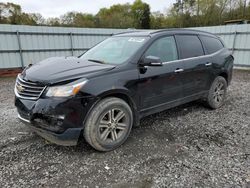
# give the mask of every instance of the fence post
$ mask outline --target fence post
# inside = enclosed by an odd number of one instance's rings
[[[235,44],[237,35],[237,31],[235,31],[234,34],[233,44],[232,49],[232,55],[234,52],[235,48]]]
[[[24,70],[24,64],[22,51],[22,47],[20,38],[20,34],[18,30],[17,29],[16,33],[18,44],[20,57],[22,70],[23,68]]]
[[[74,56],[74,52],[73,39],[73,35],[71,31],[70,33],[70,38],[71,48],[71,52],[72,56]]]

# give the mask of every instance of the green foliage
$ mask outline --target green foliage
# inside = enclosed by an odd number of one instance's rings
[[[21,6],[16,4],[10,3],[5,3],[7,4],[1,3],[0,4],[0,23],[17,24],[34,25],[36,25],[36,21],[28,14],[27,13],[23,13],[21,9]]]
[[[129,3],[121,5],[121,4],[114,5],[109,8],[104,8],[100,9],[100,10],[96,16],[97,20],[96,26],[99,27],[104,28],[126,28],[133,27],[133,18],[131,14],[131,7]]]
[[[28,14],[23,12],[21,6],[13,3],[0,3],[0,23],[11,24],[36,25],[67,26],[73,27],[104,28],[129,28],[148,29],[150,28],[155,29],[177,27],[185,27],[204,26],[219,25],[224,24],[224,21],[236,19],[245,19],[250,20],[250,0],[177,0],[170,8],[169,6],[165,13],[155,12],[151,13],[149,5],[141,0],[135,0],[133,4],[125,3],[127,4],[116,4],[108,8],[102,8],[96,15],[78,12],[69,12],[63,15],[59,18],[51,18],[47,19],[43,18],[41,14],[37,13]]]
[[[131,7],[131,15],[133,16],[134,20],[134,24],[135,28],[144,29],[149,29],[150,27],[150,6],[146,3],[144,3],[140,0],[135,0],[135,1]]]
[[[176,22],[175,22],[177,26],[181,27],[200,26],[204,26],[219,25],[224,24],[225,21],[235,19],[249,19],[249,5],[244,9],[244,4],[247,0],[181,0],[177,0],[171,8],[168,16],[175,18]],[[245,15],[243,13],[245,9]]]
[[[77,12],[69,12],[60,17],[62,18],[60,18],[59,22],[64,26],[81,27],[87,27],[91,28],[95,27],[95,17],[91,14],[84,14]]]
[[[151,28],[158,29],[164,28],[167,23],[166,22],[166,18],[164,14],[158,11],[159,12],[153,12],[150,17],[150,22]]]

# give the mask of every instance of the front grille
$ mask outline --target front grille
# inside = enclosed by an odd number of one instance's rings
[[[19,76],[21,75],[18,75],[16,82],[15,88],[15,92],[17,96],[21,98],[33,100],[37,100],[41,95],[45,89],[47,87],[45,86],[34,82],[28,81],[26,81]]]

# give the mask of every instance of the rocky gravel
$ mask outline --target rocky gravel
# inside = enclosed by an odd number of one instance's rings
[[[58,146],[47,142],[33,133],[18,120],[13,101],[13,96],[14,78],[0,78],[0,187],[128,187],[250,187],[250,71],[235,71],[233,80],[228,92],[228,96],[224,106],[217,110],[209,110],[200,102],[194,102],[147,117],[141,120],[141,126],[133,129],[126,143],[114,151],[105,153],[94,151],[82,138],[77,146],[73,147]]]

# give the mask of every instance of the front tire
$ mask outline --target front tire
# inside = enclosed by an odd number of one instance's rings
[[[227,82],[224,77],[220,76],[218,76],[214,81],[211,86],[207,97],[207,104],[210,108],[215,109],[216,109],[222,106],[224,103],[226,97],[227,89]]]
[[[85,125],[84,134],[85,139],[91,146],[97,150],[102,151],[109,151],[113,150],[121,145],[125,142],[129,135],[133,124],[133,116],[132,111],[130,107],[126,102],[121,99],[113,97],[111,97],[102,100],[96,104],[92,110],[87,118]]]

